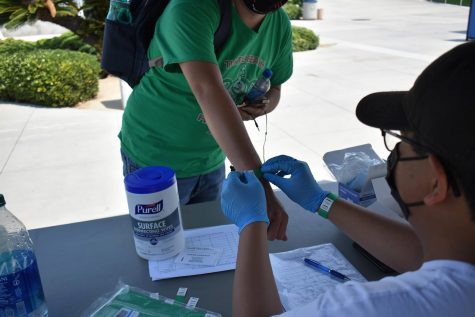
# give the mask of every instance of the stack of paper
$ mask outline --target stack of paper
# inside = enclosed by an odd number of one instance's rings
[[[303,258],[310,258],[349,277],[353,281],[367,281],[339,251],[333,244],[329,243],[320,245],[298,249],[286,252],[270,254],[270,259],[277,286],[282,303],[286,310],[289,310],[307,304],[324,292],[342,282],[322,272],[310,267],[304,263]]]
[[[189,230],[185,230],[185,249],[175,257],[166,260],[158,261],[149,261],[149,273],[153,281],[157,280],[183,276],[189,276],[236,269],[236,263],[239,237],[236,225],[221,225],[223,226],[207,227]]]

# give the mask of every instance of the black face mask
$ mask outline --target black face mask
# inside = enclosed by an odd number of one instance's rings
[[[246,6],[252,11],[258,14],[264,14],[264,15],[272,12],[275,11],[285,4],[288,0],[276,1],[278,0],[243,0]]]
[[[387,171],[386,180],[391,190],[391,194],[396,201],[400,207],[403,213],[405,218],[408,219],[410,212],[409,207],[421,206],[425,204],[423,201],[421,201],[410,203],[405,203],[402,199],[396,186],[395,182],[395,178],[394,174],[398,161],[407,161],[427,159],[428,155],[400,158],[399,153],[399,149],[400,141],[395,147],[388,157],[387,162]]]

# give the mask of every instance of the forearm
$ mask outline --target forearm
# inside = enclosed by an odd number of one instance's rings
[[[255,222],[244,228],[240,235],[237,263],[234,280],[233,295],[233,316],[268,316],[278,314],[282,312],[282,307],[273,275],[268,254],[268,250],[266,236],[266,224],[263,222]]]
[[[180,65],[202,110],[209,129],[216,141],[237,170],[251,170],[260,167],[261,163],[260,159],[252,144],[238,111],[232,99],[227,92],[223,84],[219,70],[215,65],[204,62],[188,62]]]
[[[224,89],[216,89],[208,92],[200,101],[205,119],[212,134],[219,145],[235,168],[239,171],[248,170],[252,170],[260,167],[261,163],[260,159],[248,135],[247,131],[237,110],[232,100]],[[221,100],[226,101],[220,104],[216,102],[216,100]]]
[[[410,225],[387,218],[342,200],[337,200],[332,207],[329,218],[338,228],[372,254],[386,264],[399,272],[404,272],[414,270],[420,267],[423,258],[422,249],[418,238]]]

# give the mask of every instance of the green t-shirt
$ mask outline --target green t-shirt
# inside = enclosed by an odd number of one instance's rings
[[[158,21],[148,53],[150,59],[159,56],[163,57],[164,67],[150,69],[134,89],[128,101],[123,117],[120,136],[122,149],[134,161],[143,166],[164,165],[174,169],[178,178],[194,176],[207,173],[217,168],[224,162],[225,156],[208,129],[200,107],[179,67],[179,63],[190,61],[206,61],[218,64],[227,90],[236,104],[240,104],[247,92],[266,68],[272,69],[273,75],[271,79],[272,85],[280,85],[291,76],[293,63],[292,56],[292,39],[290,22],[285,12],[281,9],[266,16],[257,33],[244,24],[237,11],[233,8],[230,34],[219,55],[215,55],[213,41],[220,17],[219,8],[216,0],[172,0]]]

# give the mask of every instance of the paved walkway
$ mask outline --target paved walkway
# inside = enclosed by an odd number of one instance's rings
[[[433,3],[422,0],[320,0],[317,5],[324,10],[324,20],[294,21],[293,24],[311,28],[321,36],[321,45],[316,51],[294,53],[294,75],[283,87],[282,100],[277,110],[269,116],[265,158],[285,153],[309,162],[316,177],[321,180],[331,178],[321,160],[322,155],[328,151],[370,142],[381,156],[386,156],[378,131],[364,126],[355,119],[354,110],[360,98],[372,91],[408,89],[422,69],[440,54],[464,41],[469,9],[465,7]],[[0,103],[0,192],[6,195],[8,207],[30,228],[35,228],[105,217],[128,213],[122,180],[118,138],[121,117],[119,84],[115,78],[101,81],[101,92],[96,100],[71,109],[50,109],[25,105]],[[252,123],[246,126],[259,153],[263,147],[265,119],[258,120],[261,129],[259,133]]]

